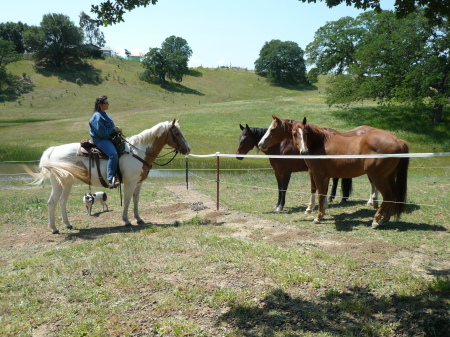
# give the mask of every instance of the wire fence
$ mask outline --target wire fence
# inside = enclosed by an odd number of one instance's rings
[[[169,176],[175,174],[181,174],[185,173],[187,188],[190,180],[195,179],[207,183],[216,184],[217,206],[219,210],[220,190],[220,185],[227,185],[240,188],[248,188],[269,191],[278,191],[278,189],[265,186],[251,185],[227,181],[220,178],[222,172],[251,171],[272,170],[272,167],[248,168],[238,168],[228,169],[220,167],[220,158],[235,158],[239,157],[243,158],[264,159],[274,158],[293,159],[299,159],[299,156],[277,155],[250,155],[224,154],[217,152],[213,154],[201,155],[192,154],[185,156],[186,164],[186,169],[159,169],[151,170],[150,175],[157,171],[159,176],[163,172]],[[310,156],[302,155],[301,159],[323,159],[338,158],[342,159],[353,158],[375,158],[398,157],[402,158],[406,157],[413,158],[450,157],[450,152],[443,152],[441,153],[418,153],[396,154],[357,155],[329,156]],[[214,158],[214,156],[217,160],[216,168],[205,168],[197,169],[189,167],[189,159],[194,160],[198,158]],[[418,167],[409,167],[409,169],[419,169],[423,170],[427,169],[448,170],[450,166],[439,166],[427,167],[422,166]],[[0,177],[14,177],[29,176],[28,173],[0,173]],[[40,160],[33,160],[29,161],[6,161],[0,162],[2,164],[36,163]],[[435,207],[440,207],[439,205],[422,203],[404,203],[411,205]],[[295,191],[291,189],[288,193],[310,196],[310,192]],[[213,178],[200,174],[200,172],[209,172],[214,172],[216,176]],[[352,196],[351,200],[367,200],[365,199]],[[445,186],[450,187],[450,178],[449,180]],[[380,202],[383,200],[376,200]]]

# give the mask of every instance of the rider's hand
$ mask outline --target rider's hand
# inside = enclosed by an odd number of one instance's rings
[[[114,131],[117,133],[122,133],[122,129],[118,126],[115,126]]]

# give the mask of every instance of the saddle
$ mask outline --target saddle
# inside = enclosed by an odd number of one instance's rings
[[[90,186],[91,172],[91,167],[97,166],[97,171],[99,179],[103,187],[108,188],[108,184],[102,176],[100,169],[100,160],[107,160],[108,156],[95,145],[92,139],[82,139],[80,142],[80,146],[77,152],[77,156],[88,157],[89,159],[89,184]],[[113,141],[117,151],[119,158],[124,153],[125,149],[124,143],[119,137],[115,137]],[[122,175],[119,166],[116,173],[118,177],[120,182],[122,182]]]

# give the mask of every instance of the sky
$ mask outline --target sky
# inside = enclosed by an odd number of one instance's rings
[[[341,5],[330,9],[322,2],[308,4],[295,0],[159,0],[156,5],[137,8],[124,14],[125,21],[108,27],[99,27],[105,36],[106,46],[123,56],[126,48],[133,55],[143,55],[151,48],[160,48],[165,39],[173,35],[185,39],[193,52],[189,62],[189,67],[213,67],[228,66],[252,69],[261,49],[266,42],[276,39],[295,42],[304,50],[314,39],[315,32],[328,22],[337,20],[345,16],[355,17],[364,11]],[[30,25],[40,25],[43,15],[50,13],[65,14],[78,26],[79,16],[82,11],[95,18],[90,5],[99,5],[103,0],[14,0],[16,1],[0,0],[0,22],[21,22]],[[382,9],[393,9],[393,0],[382,0]]]

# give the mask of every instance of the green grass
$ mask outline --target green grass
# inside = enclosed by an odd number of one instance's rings
[[[289,231],[289,240],[266,240],[271,231],[254,228],[246,239],[235,235],[237,230],[202,218],[196,213],[187,221],[173,220],[126,229],[121,226],[118,196],[110,194],[113,217],[104,214],[93,222],[87,221],[80,199],[87,187],[77,183],[68,202],[68,211],[76,230],[54,236],[48,232],[46,203],[50,188],[30,187],[20,182],[2,183],[0,211],[0,336],[30,336],[39,331],[56,336],[342,336],[391,336],[402,335],[443,336],[448,332],[449,285],[448,272],[430,270],[420,273],[411,268],[423,259],[448,262],[450,218],[449,157],[412,159],[409,174],[407,211],[398,222],[376,231],[367,226],[375,213],[364,204],[370,190],[366,176],[355,179],[353,197],[347,207],[332,203],[322,224],[312,225],[312,215],[303,215],[308,198],[309,180],[305,173],[293,173],[284,212],[272,213],[277,197],[276,182],[267,159],[220,158],[220,209],[253,215]],[[300,119],[306,116],[311,124],[345,130],[363,124],[387,129],[409,142],[411,152],[448,152],[449,127],[447,122],[437,125],[415,111],[365,105],[346,110],[327,107],[323,102],[323,81],[314,88],[272,86],[251,72],[220,69],[196,69],[180,83],[169,90],[138,81],[139,63],[109,59],[105,61],[92,61],[93,69],[82,72],[36,73],[29,61],[11,64],[9,70],[17,74],[28,73],[36,85],[35,90],[16,101],[0,102],[0,120],[3,144],[0,160],[36,160],[47,147],[86,138],[93,99],[103,93],[109,96],[113,118],[127,135],[133,135],[161,121],[177,118],[194,154],[235,153],[242,123],[257,127],[268,127],[272,113],[280,117]],[[183,189],[184,176],[148,179],[142,189],[140,209],[150,220],[153,213],[164,214],[164,206],[173,200],[164,185],[177,184]],[[216,158],[201,159],[189,157],[190,185],[216,200]],[[178,158],[169,168],[184,168],[185,158]],[[329,246],[314,244],[315,240],[330,242]],[[75,84],[76,78],[83,78],[83,86]],[[301,239],[309,235],[312,239],[310,243]]]

